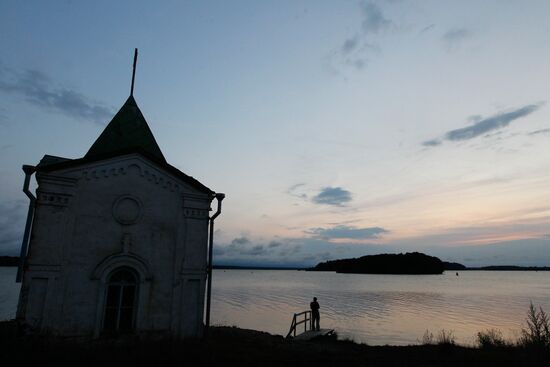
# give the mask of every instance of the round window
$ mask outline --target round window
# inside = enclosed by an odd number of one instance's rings
[[[113,215],[115,219],[118,222],[122,224],[132,224],[136,223],[139,219],[141,214],[141,205],[140,201],[135,197],[126,195],[121,197],[116,200],[113,206]]]

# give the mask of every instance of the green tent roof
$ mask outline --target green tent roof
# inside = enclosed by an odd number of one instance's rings
[[[132,150],[139,150],[147,153],[162,162],[166,161],[145,119],[132,96],[130,96],[88,151],[84,158],[88,159],[125,152]]]
[[[205,193],[212,195],[214,192],[192,177],[185,174],[175,167],[167,163],[146,121],[132,96],[130,96],[101,134],[83,158],[73,159],[46,155],[36,167],[38,171],[49,172],[76,166],[91,162],[98,161],[128,154],[137,153],[161,167],[191,186]]]

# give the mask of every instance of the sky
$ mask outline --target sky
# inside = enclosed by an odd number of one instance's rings
[[[37,164],[44,154],[75,158],[82,157],[129,95],[134,47],[140,49],[134,96],[168,162],[217,192],[226,193],[222,215],[216,220],[215,263],[222,264],[285,266],[310,266],[321,261],[379,253],[420,251],[471,266],[512,264],[550,265],[550,48],[546,45],[550,34],[550,1],[467,1],[405,0],[355,1],[55,1],[4,1],[0,4],[0,254],[15,255],[19,252],[28,202],[21,190],[24,178],[22,164]]]

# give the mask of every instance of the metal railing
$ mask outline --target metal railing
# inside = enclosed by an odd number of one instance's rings
[[[304,331],[302,332],[307,332],[308,330],[312,330],[312,324],[313,322],[311,312],[309,309],[308,311],[304,311],[299,313],[294,314],[290,329],[286,337],[287,339],[291,336],[296,336],[296,330],[299,325],[304,324]]]

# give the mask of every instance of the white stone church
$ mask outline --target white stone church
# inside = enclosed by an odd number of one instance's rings
[[[31,199],[27,229],[28,247],[24,240],[22,254],[22,285],[17,314],[18,320],[33,332],[45,332],[60,336],[94,337],[124,333],[160,333],[183,337],[202,335],[207,273],[209,211],[212,200],[217,197],[219,209],[223,194],[216,194],[198,181],[167,163],[132,95],[131,95],[82,159],[71,159],[45,155],[37,166],[23,166],[27,175],[25,191]],[[28,189],[29,177],[35,172],[38,185],[35,199]]]

